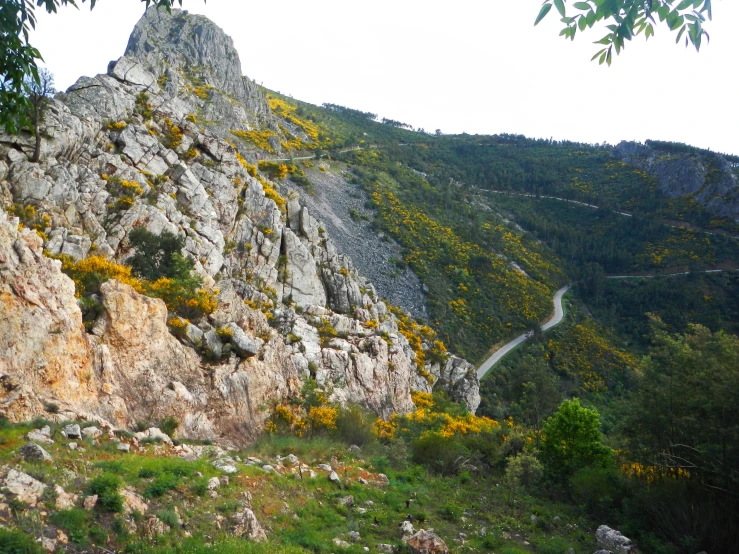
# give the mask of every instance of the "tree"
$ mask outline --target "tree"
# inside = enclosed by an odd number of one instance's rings
[[[596,43],[604,46],[591,59],[611,65],[614,47],[617,55],[624,49],[625,42],[640,34],[644,34],[647,40],[655,33],[656,18],[667,26],[670,31],[677,32],[677,44],[684,35],[686,47],[692,43],[696,50],[700,49],[703,37],[711,39],[703,28],[704,23],[712,18],[711,0],[589,0],[573,2],[572,7],[576,11],[568,10],[564,0],[545,0],[535,21],[536,26],[550,11],[553,6],[557,9],[565,26],[559,35],[573,40],[577,32],[593,27],[595,23],[603,21],[609,23],[606,27],[609,32]]]
[[[629,437],[632,453],[649,465],[661,467],[673,474],[686,473],[707,489],[739,502],[739,338],[721,331],[714,333],[702,325],[690,325],[684,335],[670,335],[660,319],[652,316],[650,321],[653,345],[643,364],[643,375],[639,382],[639,391],[629,408],[623,432]]]
[[[160,278],[177,279],[185,280],[190,278],[193,261],[181,255],[181,251],[185,244],[185,239],[167,231],[157,235],[152,233],[141,227],[131,231],[128,236],[129,244],[135,248],[136,252],[129,258],[128,263],[131,267],[132,271],[137,277],[151,281],[155,281]]]
[[[28,97],[31,108],[29,117],[35,137],[35,144],[32,162],[38,162],[40,157],[42,126],[45,120],[46,114],[51,98],[55,94],[53,74],[45,68],[38,69],[38,81],[29,76],[26,77],[26,85],[28,92]]]
[[[542,430],[541,456],[545,466],[554,476],[569,477],[577,470],[584,467],[607,467],[613,460],[613,451],[602,443],[603,437],[600,431],[600,417],[598,411],[580,406],[579,399],[563,401],[556,413],[545,421]]]
[[[78,2],[84,4],[88,0],[2,0],[0,7],[0,124],[9,134],[16,134],[25,128],[31,128],[33,124],[31,117],[33,110],[30,99],[32,91],[29,87],[29,81],[41,85],[37,61],[43,59],[39,51],[29,43],[29,32],[36,26],[35,6],[43,6],[48,13],[56,13],[59,7],[71,5],[78,8]],[[182,6],[182,0],[142,0],[147,8],[151,5],[170,10],[175,2]],[[94,8],[98,0],[90,0],[90,9]]]

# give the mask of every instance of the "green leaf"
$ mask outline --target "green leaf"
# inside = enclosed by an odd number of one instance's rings
[[[536,19],[534,24],[535,26],[548,14],[552,7],[552,5],[550,4],[544,4],[541,9]]]
[[[566,12],[563,0],[553,0],[555,6],[559,12],[562,17],[565,17],[566,13]]]
[[[577,9],[585,11],[590,10],[591,10],[591,6],[586,2],[576,2],[572,5]]]
[[[578,24],[579,30],[582,31],[587,27],[587,21],[586,17],[582,16],[579,19]]]

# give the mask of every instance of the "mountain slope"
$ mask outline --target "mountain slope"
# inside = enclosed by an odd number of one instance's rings
[[[298,395],[303,384],[312,377],[335,402],[356,402],[384,416],[412,410],[411,389],[429,390],[437,382],[474,411],[479,400],[473,367],[429,343],[431,337],[402,326],[347,256],[340,254],[322,227],[294,194],[285,199],[274,184],[225,139],[234,130],[272,125],[283,142],[311,139],[296,128],[294,135],[271,114],[265,97],[240,75],[240,62],[227,37],[209,21],[177,11],[170,16],[150,9],[134,31],[126,56],[111,64],[106,75],[81,79],[51,104],[43,134],[41,163],[27,161],[32,136],[0,137],[0,188],[5,209],[19,218],[3,216],[5,263],[9,264],[1,275],[7,307],[3,316],[16,323],[2,326],[0,341],[4,348],[35,353],[3,365],[2,414],[16,421],[46,412],[45,406],[57,405],[62,417],[104,418],[114,425],[132,426],[136,421],[176,416],[183,424],[180,433],[200,438],[224,437],[240,443],[260,434],[269,404]],[[130,240],[133,229],[144,229],[156,235],[169,232],[184,239],[184,252],[205,289],[185,303],[175,281],[144,282],[127,276],[126,260],[134,253]],[[55,284],[46,303],[26,297],[18,275],[38,282],[45,273]],[[82,311],[76,306],[70,284],[55,262],[41,262],[42,241],[47,254],[62,257],[64,269],[78,280],[92,276],[95,285],[87,289],[77,282]],[[69,359],[55,357],[49,348],[59,328],[77,349]],[[217,61],[196,74],[197,63],[207,59]],[[125,284],[97,282],[116,274]],[[33,328],[37,317],[50,321],[47,328]],[[425,345],[435,348],[436,356],[424,356]],[[167,65],[151,66],[151,60],[165,60]]]

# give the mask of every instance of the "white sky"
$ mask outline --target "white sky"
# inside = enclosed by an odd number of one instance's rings
[[[606,34],[596,29],[578,35],[573,43],[558,36],[561,26],[554,10],[536,29],[532,25],[541,4],[540,0],[375,0],[361,3],[348,0],[208,0],[184,0],[183,8],[206,15],[232,36],[240,55],[244,74],[272,89],[315,104],[331,102],[374,113],[432,131],[439,128],[446,133],[515,133],[529,136],[592,142],[656,139],[682,142],[739,155],[739,74],[736,69],[739,52],[739,36],[734,27],[739,18],[739,1],[725,0],[714,1],[714,20],[706,27],[712,39],[699,53],[674,44],[675,36],[661,25],[647,44],[642,37],[631,43],[610,68],[588,61],[598,48],[592,42]],[[143,12],[143,5],[135,0],[100,0],[94,11],[65,8],[54,16],[40,12],[32,43],[39,48],[60,89],[68,88],[80,76],[105,72],[108,62],[123,55],[130,31]]]

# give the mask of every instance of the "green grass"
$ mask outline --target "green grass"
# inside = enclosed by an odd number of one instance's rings
[[[100,509],[87,512],[80,507],[57,511],[51,498],[32,509],[28,507],[8,516],[11,529],[38,537],[41,510],[47,511],[46,529],[62,529],[78,549],[95,544],[125,552],[226,553],[328,553],[338,551],[332,540],[354,530],[360,533],[361,541],[342,551],[359,554],[366,545],[374,552],[378,543],[399,544],[398,525],[410,512],[417,519],[416,528],[434,528],[455,552],[486,552],[495,544],[525,552],[545,552],[550,537],[555,536],[578,552],[594,550],[593,533],[579,531],[593,526],[578,508],[522,493],[511,500],[499,484],[500,476],[495,473],[465,472],[459,476],[438,477],[419,466],[398,462],[387,447],[374,441],[366,444],[358,456],[347,453],[347,444],[324,437],[307,438],[266,436],[249,449],[229,453],[244,460],[252,455],[276,466],[275,456],[292,453],[314,468],[320,462],[334,465],[342,479],[341,485],[331,484],[321,470],[317,478],[301,481],[289,473],[282,475],[267,474],[260,468],[237,463],[239,472],[217,488],[217,497],[212,499],[205,487],[208,478],[223,475],[212,467],[208,458],[190,462],[173,456],[159,456],[151,445],[141,452],[125,454],[111,451],[106,437],[97,445],[89,443],[85,452],[69,451],[65,440],[54,434],[55,444],[47,446],[55,464],[30,464],[16,460],[14,453],[29,425],[0,427],[0,457],[48,484],[60,484],[67,492],[107,494],[125,487],[147,497],[149,508],[145,516],[133,515],[140,522],[153,513],[170,526],[170,531],[155,540],[127,533],[123,521],[129,516]],[[239,511],[245,490],[252,494],[254,513],[268,532],[269,544],[259,545],[227,537],[233,512]],[[361,485],[356,479],[383,471],[390,480],[389,486]],[[177,521],[176,509],[193,537],[187,539]],[[349,494],[355,499],[352,507],[341,506],[338,501]],[[464,546],[454,541],[460,531],[468,535]],[[531,514],[548,523],[545,527],[532,523]],[[515,538],[502,539],[504,531]],[[220,531],[215,520],[223,518]],[[366,508],[364,515],[355,508]],[[531,545],[523,545],[523,536]]]

